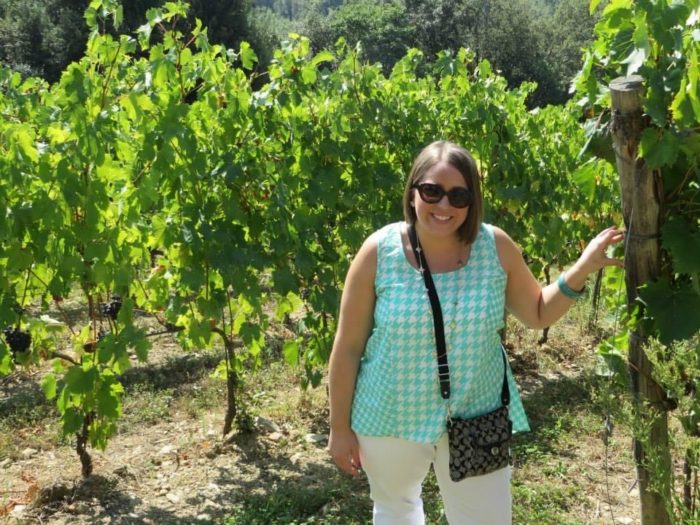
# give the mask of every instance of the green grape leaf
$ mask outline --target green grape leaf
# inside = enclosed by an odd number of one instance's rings
[[[589,15],[593,15],[593,14],[596,10],[600,4],[601,0],[591,0],[589,6]]]
[[[299,346],[298,342],[294,340],[291,340],[284,343],[282,352],[286,361],[289,365],[294,367],[298,364],[299,360]]]
[[[573,180],[581,191],[586,197],[589,202],[594,198],[596,186],[596,171],[597,163],[592,159],[585,163],[577,169],[572,175]]]
[[[664,277],[655,282],[648,283],[639,289],[640,300],[644,303],[652,317],[659,332],[659,338],[662,343],[669,344],[673,341],[692,337],[700,328],[700,296],[688,285],[677,288],[672,288],[670,281]]]
[[[628,372],[627,344],[628,332],[622,331],[611,340],[601,342],[598,347],[597,352],[598,354],[595,369],[596,374],[600,376],[610,378],[622,387],[627,386]],[[620,342],[624,343],[624,348],[619,347]]]
[[[656,129],[649,128],[644,131],[640,143],[640,152],[650,169],[656,169],[665,166],[670,166],[677,160],[680,143],[678,139],[668,130],[661,131]]]
[[[251,70],[253,69],[254,65],[258,60],[257,56],[252,48],[248,42],[242,41],[240,45],[239,57],[242,65],[244,69]]]
[[[123,392],[123,387],[112,375],[106,375],[103,379],[97,392],[97,407],[100,414],[111,419],[117,419],[121,414],[122,405],[120,397]]]
[[[663,246],[670,252],[673,259],[673,267],[675,272],[691,274],[694,273],[700,273],[700,232],[691,232],[689,227],[682,218],[676,216],[670,218],[662,228],[662,238]]]
[[[23,157],[33,162],[38,162],[39,158],[38,152],[33,140],[33,134],[28,130],[30,130],[29,126],[23,126],[15,129],[15,133],[11,135],[11,140],[15,139],[18,150],[18,153]]]
[[[275,290],[282,294],[286,294],[297,289],[297,282],[291,270],[286,266],[278,269],[273,272],[273,279]]]
[[[64,378],[66,390],[71,393],[84,394],[92,391],[99,374],[96,369],[90,366],[86,371],[82,366],[75,365],[70,367]]]
[[[287,293],[286,297],[280,297],[275,313],[277,319],[282,320],[288,314],[292,313],[300,308],[303,304],[302,299],[291,291]]]
[[[56,398],[57,388],[57,384],[55,375],[48,373],[42,381],[42,389],[45,395],[46,399],[50,400]]]
[[[330,51],[326,50],[320,52],[314,56],[310,63],[312,67],[316,67],[320,64],[324,62],[332,62],[335,60],[335,56]]]
[[[63,413],[61,417],[63,433],[66,435],[77,433],[81,428],[84,420],[84,416],[77,407],[68,407]]]
[[[7,375],[11,371],[12,365],[11,353],[7,347],[4,342],[0,342],[0,375]]]

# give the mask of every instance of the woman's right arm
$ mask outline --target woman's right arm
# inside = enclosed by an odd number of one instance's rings
[[[339,320],[329,364],[330,425],[329,451],[334,461],[344,472],[354,475],[361,469],[358,440],[351,428],[351,408],[359,365],[368,338],[372,329],[375,298],[374,282],[377,268],[377,244],[373,234],[367,239],[352,262],[348,271],[341,300]]]

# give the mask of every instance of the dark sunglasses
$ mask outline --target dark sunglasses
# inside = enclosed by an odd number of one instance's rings
[[[463,187],[455,187],[447,191],[440,184],[430,183],[413,184],[413,188],[417,189],[420,196],[424,202],[433,204],[438,202],[446,195],[451,206],[458,208],[464,208],[472,204],[474,195],[471,189]]]

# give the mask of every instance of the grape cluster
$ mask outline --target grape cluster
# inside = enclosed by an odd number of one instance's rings
[[[20,330],[16,328],[8,327],[3,332],[6,341],[10,348],[14,354],[27,352],[31,344],[31,335],[27,332]]]
[[[112,296],[110,303],[101,303],[101,311],[104,316],[107,316],[114,320],[116,320],[122,305],[122,299],[118,296]]]

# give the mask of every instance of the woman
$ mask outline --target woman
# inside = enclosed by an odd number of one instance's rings
[[[500,525],[511,523],[510,467],[453,483],[447,467],[449,454],[446,430],[447,406],[454,417],[472,417],[499,408],[504,369],[498,330],[502,327],[504,307],[529,327],[547,328],[567,311],[583,288],[587,276],[605,266],[623,264],[605,256],[607,247],[623,239],[623,232],[613,226],[600,233],[559,281],[541,289],[512,239],[501,229],[482,223],[482,200],[476,164],[468,152],[456,144],[440,140],[427,146],[415,160],[404,191],[404,222],[391,224],[372,234],[364,243],[349,268],[342,297],[339,321],[330,361],[330,428],[329,452],[340,469],[354,476],[363,469],[369,479],[375,525],[424,524],[420,485],[433,465],[449,524]],[[442,309],[452,392],[448,402],[441,398],[438,379],[432,311],[408,235],[408,226],[413,225],[435,283]],[[505,366],[512,398],[508,412],[515,432],[530,429],[509,367]]]

